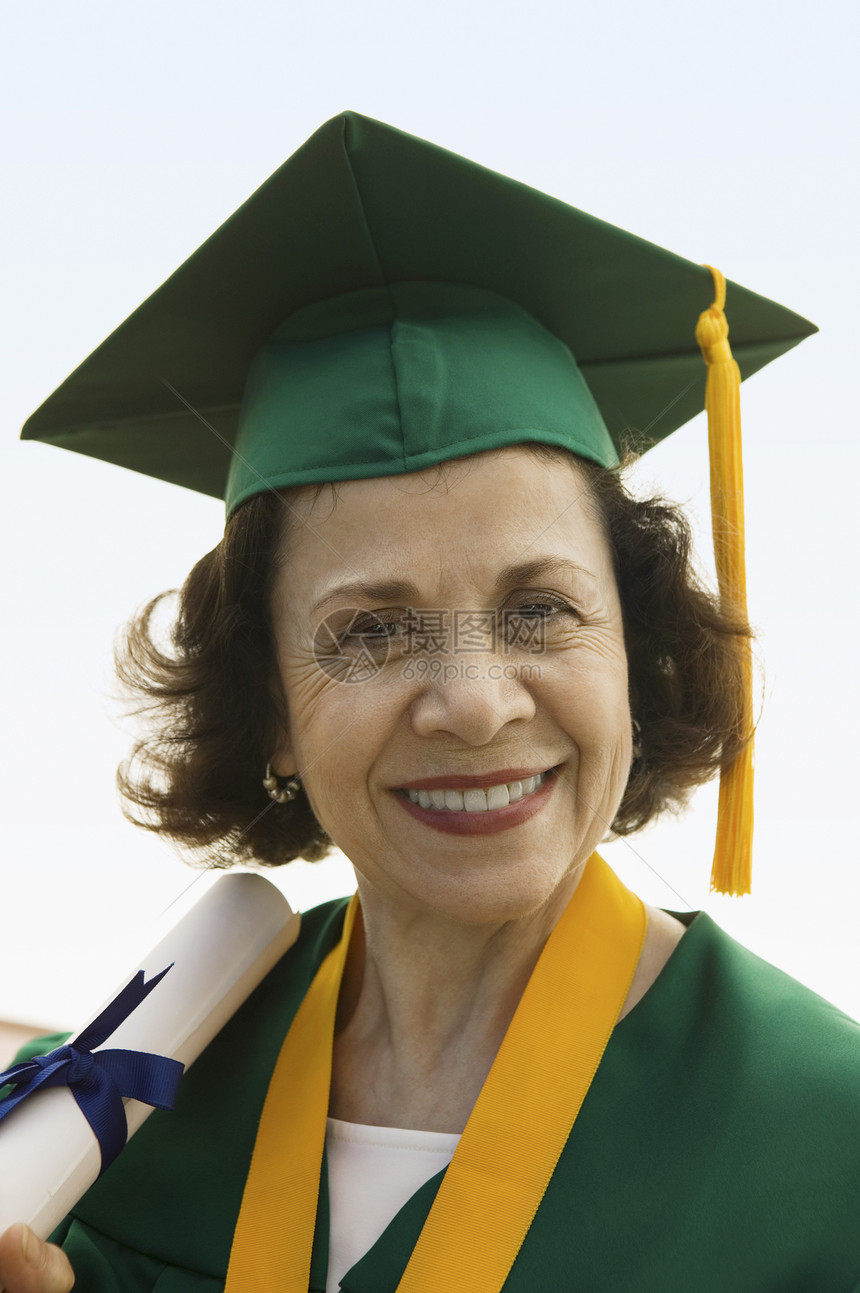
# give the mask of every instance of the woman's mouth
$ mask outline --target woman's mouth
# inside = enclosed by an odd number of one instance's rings
[[[438,831],[462,835],[489,834],[510,829],[523,823],[540,811],[549,798],[556,783],[560,765],[546,771],[482,786],[468,785],[468,778],[451,778],[461,782],[460,786],[443,784],[442,779],[434,779],[433,785],[398,788],[395,792],[397,800],[411,816]]]
[[[549,774],[544,772],[523,780],[519,779],[485,788],[416,790],[410,789],[405,791],[410,801],[430,810],[468,813],[485,812],[506,807],[534,793]]]

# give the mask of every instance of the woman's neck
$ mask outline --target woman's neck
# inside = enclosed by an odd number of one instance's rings
[[[349,1121],[461,1133],[547,938],[573,891],[573,883],[557,900],[531,915],[493,927],[462,924],[427,912],[393,909],[372,891],[362,893],[362,918],[353,938],[342,987],[335,1041],[330,1114]]]

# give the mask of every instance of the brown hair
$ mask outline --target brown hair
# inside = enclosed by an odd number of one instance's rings
[[[285,717],[269,610],[272,586],[289,510],[283,496],[269,492],[252,498],[229,519],[222,542],[196,564],[178,595],[178,609],[167,644],[159,646],[156,616],[172,593],[155,597],[130,621],[116,649],[118,675],[146,721],[146,731],[117,773],[126,815],[137,824],[170,837],[213,866],[249,861],[275,866],[299,857],[318,861],[333,843],[317,821],[302,790],[290,804],[271,805],[260,783]],[[611,830],[631,834],[666,809],[679,807],[691,788],[707,780],[744,747],[741,639],[750,635],[749,625],[721,609],[718,600],[699,582],[692,564],[690,528],[680,508],[657,497],[639,501],[626,490],[620,475],[541,443],[523,446],[540,458],[567,458],[584,471],[612,550],[624,618],[632,712],[641,729],[640,750]]]

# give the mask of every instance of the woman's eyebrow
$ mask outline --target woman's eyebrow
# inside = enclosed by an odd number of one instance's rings
[[[312,614],[331,601],[345,597],[373,601],[420,601],[420,593],[416,585],[408,581],[400,580],[375,581],[358,579],[338,585],[326,591],[311,607]]]
[[[410,604],[421,601],[420,589],[411,581],[396,579],[381,581],[357,579],[336,586],[326,591],[311,607],[311,614],[315,613],[329,602],[343,598],[351,598],[374,602],[402,601]],[[597,578],[591,571],[569,560],[557,557],[546,556],[506,566],[498,575],[495,582],[495,589],[497,593],[524,583],[529,583],[544,576],[573,573],[586,575],[592,579]]]
[[[545,576],[559,575],[582,574],[596,580],[596,575],[585,567],[564,558],[552,556],[543,556],[524,562],[512,564],[504,568],[496,579],[496,592],[522,584],[530,583]]]

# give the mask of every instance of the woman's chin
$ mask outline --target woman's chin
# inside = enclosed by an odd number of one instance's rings
[[[565,906],[574,890],[582,867],[572,867],[561,874],[536,866],[533,861],[520,867],[509,863],[503,868],[489,867],[467,875],[445,876],[434,875],[410,876],[405,883],[393,890],[387,884],[381,892],[377,884],[372,886],[379,899],[373,904],[378,909],[380,905],[391,915],[413,919],[440,918],[459,925],[475,927],[498,926],[531,917],[551,904]],[[358,874],[359,891],[364,890],[363,877]]]

